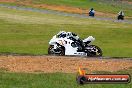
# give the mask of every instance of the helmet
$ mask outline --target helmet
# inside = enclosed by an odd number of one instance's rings
[[[91,10],[94,10],[92,7]]]
[[[71,37],[76,36],[78,35],[72,32],[67,32],[67,36]]]
[[[66,37],[66,32],[65,31],[61,31],[57,34],[58,38],[62,38]]]
[[[72,35],[72,33],[71,32],[67,32],[67,37],[71,37]]]

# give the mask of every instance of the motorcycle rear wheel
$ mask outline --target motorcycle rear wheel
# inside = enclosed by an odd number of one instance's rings
[[[91,51],[89,51],[87,52],[87,56],[94,57],[99,57],[103,55],[101,48],[97,47],[99,46],[93,45],[91,45],[88,47],[95,48],[96,51],[95,52]]]

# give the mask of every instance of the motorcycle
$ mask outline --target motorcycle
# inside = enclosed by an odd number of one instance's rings
[[[62,56],[67,55],[72,55],[79,56],[77,55],[82,56],[88,56],[95,57],[102,56],[102,51],[99,47],[95,45],[91,45],[91,41],[92,43],[95,39],[94,37],[90,36],[87,38],[83,40],[80,41],[82,41],[81,43],[76,40],[72,37],[65,37],[67,36],[63,37],[57,37],[57,35],[54,35],[50,41],[49,42],[48,54],[51,55],[58,55]]]
[[[120,20],[124,20],[124,16],[122,15],[118,15],[117,19]]]

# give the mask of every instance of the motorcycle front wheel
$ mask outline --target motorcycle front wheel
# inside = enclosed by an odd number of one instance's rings
[[[57,48],[59,49],[54,49],[54,46],[52,45],[50,45],[48,49],[48,54],[51,55],[55,55],[64,56],[65,54],[65,50],[61,47]]]
[[[101,48],[97,47],[99,46],[93,45],[88,46],[91,48],[91,49],[87,51],[87,56],[95,57],[99,57],[102,56],[103,53],[102,52]]]

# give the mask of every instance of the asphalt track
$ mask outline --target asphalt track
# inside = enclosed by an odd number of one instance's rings
[[[118,23],[125,23],[132,24],[132,21],[130,20],[119,21],[111,18],[101,17],[93,17],[95,18],[87,16],[83,14],[81,14],[69,13],[63,12],[50,10],[42,9],[28,7],[20,6],[15,6],[3,4],[0,4],[0,7],[4,7],[7,8],[20,10],[29,11],[42,13],[47,14],[52,14],[64,16],[76,17],[81,18],[86,18],[99,20],[110,21]]]
[[[2,52],[4,53],[0,53],[0,56],[38,56],[42,57],[40,56],[44,57],[48,57],[49,56],[54,57],[58,57],[71,58],[83,58],[81,59],[85,58],[86,59],[92,58],[96,59],[94,58],[98,59],[102,60],[100,59],[105,60],[106,59],[107,60],[111,59],[116,60],[132,60],[132,57],[111,57],[107,56],[95,57],[81,56],[72,55],[66,56],[50,55],[46,54],[36,55],[32,54],[20,53],[22,54],[18,53],[14,53],[6,52]]]

